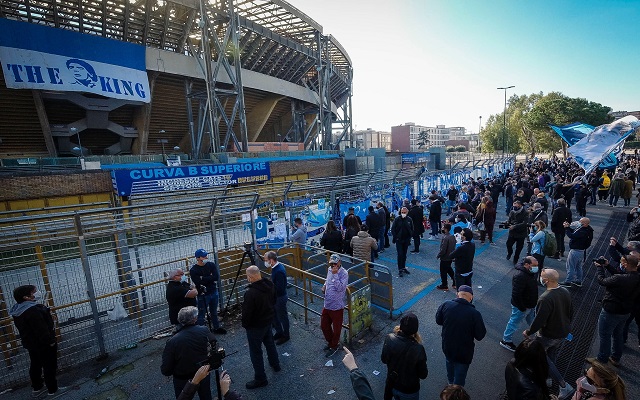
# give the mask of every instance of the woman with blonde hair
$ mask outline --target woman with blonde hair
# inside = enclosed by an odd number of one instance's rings
[[[576,392],[571,400],[584,400],[588,399],[601,400],[627,400],[625,383],[615,372],[596,360],[592,360],[591,367],[584,371],[584,375],[577,380]]]

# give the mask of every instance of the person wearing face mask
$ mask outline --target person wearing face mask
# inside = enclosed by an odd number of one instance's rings
[[[182,269],[175,269],[169,272],[168,277],[169,281],[166,288],[166,297],[169,307],[169,318],[172,324],[174,324],[178,329],[181,325],[178,321],[178,312],[184,307],[197,305],[196,298],[198,292],[194,285],[188,283],[186,275]]]
[[[582,377],[578,378],[576,382],[577,385],[576,392],[571,400],[585,400],[589,399],[598,400],[627,400],[625,382],[612,370],[599,362],[596,361],[591,364],[591,367],[585,370]]]
[[[37,397],[47,392],[51,395],[56,395],[67,390],[67,388],[59,386],[56,379],[57,367],[57,342],[54,329],[54,324],[50,309],[43,304],[39,304],[42,300],[42,295],[34,285],[23,285],[14,289],[13,294],[16,304],[10,309],[10,313],[19,332],[23,346],[29,353],[30,363],[29,374],[32,387],[32,397]]]
[[[622,256],[621,265],[626,273],[619,273],[612,267],[612,275],[607,277],[604,270],[610,267],[607,263],[596,261],[598,283],[606,289],[598,322],[598,330],[600,341],[598,354],[596,359],[590,358],[590,362],[596,360],[605,365],[608,361],[615,366],[619,366],[624,347],[623,340],[623,331],[625,323],[633,310],[636,300],[640,294],[640,275],[638,271],[639,257],[630,254]]]
[[[546,287],[546,291],[539,297],[536,306],[536,314],[529,328],[522,332],[525,338],[531,337],[542,344],[546,350],[550,376],[558,382],[560,389],[558,397],[564,399],[573,393],[573,387],[567,383],[555,365],[555,361],[559,347],[567,337],[570,332],[573,309],[571,295],[566,288],[559,286],[559,273],[555,270],[547,268],[540,273],[540,282]]]
[[[532,256],[527,256],[519,263],[515,267],[516,272],[512,279],[511,312],[511,316],[503,334],[503,339],[498,343],[504,348],[511,351],[516,351],[516,346],[513,342],[513,336],[523,320],[526,320],[527,324],[531,324],[535,315],[535,309],[538,299],[538,293],[536,277],[538,270],[538,260]]]
[[[272,324],[276,332],[273,336],[276,345],[281,345],[290,340],[290,326],[287,308],[288,297],[287,290],[287,280],[286,271],[284,265],[278,262],[276,251],[269,251],[264,254],[264,262],[266,268],[271,268],[271,280],[275,287],[276,297],[276,301],[274,306],[275,312]]]
[[[545,245],[546,235],[545,231],[546,225],[543,221],[535,221],[532,226],[531,231],[529,235],[529,240],[532,246],[531,249],[531,254],[538,262],[539,269],[544,268],[544,264],[545,256],[543,250]],[[536,279],[540,278],[536,274]]]
[[[406,267],[406,260],[408,247],[413,236],[413,221],[408,216],[408,211],[407,207],[402,207],[400,211],[400,218],[396,218],[394,221],[391,229],[393,237],[392,241],[396,246],[399,277],[401,277],[405,274],[410,274]]]
[[[513,262],[514,266],[518,262],[521,252],[524,246],[524,242],[528,232],[528,226],[527,222],[528,218],[527,214],[524,209],[521,201],[514,201],[513,208],[509,215],[508,222],[509,227],[508,230],[508,238],[506,243],[507,249],[507,260],[511,259],[512,254],[514,255]],[[516,245],[514,254],[513,250],[513,245]]]

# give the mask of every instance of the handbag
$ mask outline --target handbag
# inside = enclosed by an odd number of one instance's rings
[[[483,216],[482,221],[477,224],[477,229],[480,231],[485,231],[486,229],[484,221],[484,218],[486,210],[487,209],[483,210]]]

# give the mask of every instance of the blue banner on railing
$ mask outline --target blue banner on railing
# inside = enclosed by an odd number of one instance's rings
[[[429,162],[431,155],[430,153],[406,153],[401,155],[401,163],[404,164],[427,163]]]
[[[121,170],[115,170],[111,172],[113,185],[117,195],[126,196],[138,194],[182,190],[187,190],[216,187],[249,183],[260,183],[270,179],[270,164],[266,162],[255,162],[251,163],[221,164],[192,166]]]
[[[6,87],[14,89],[28,89],[88,92],[108,97],[145,102],[150,102],[150,93],[146,67],[145,46],[130,43],[43,25],[0,18],[0,56]]]

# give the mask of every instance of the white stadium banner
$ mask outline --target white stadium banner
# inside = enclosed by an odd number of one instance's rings
[[[4,19],[0,19],[0,59],[7,88],[89,92],[108,97],[150,103],[150,93],[145,61],[145,50],[144,46],[56,28]]]

